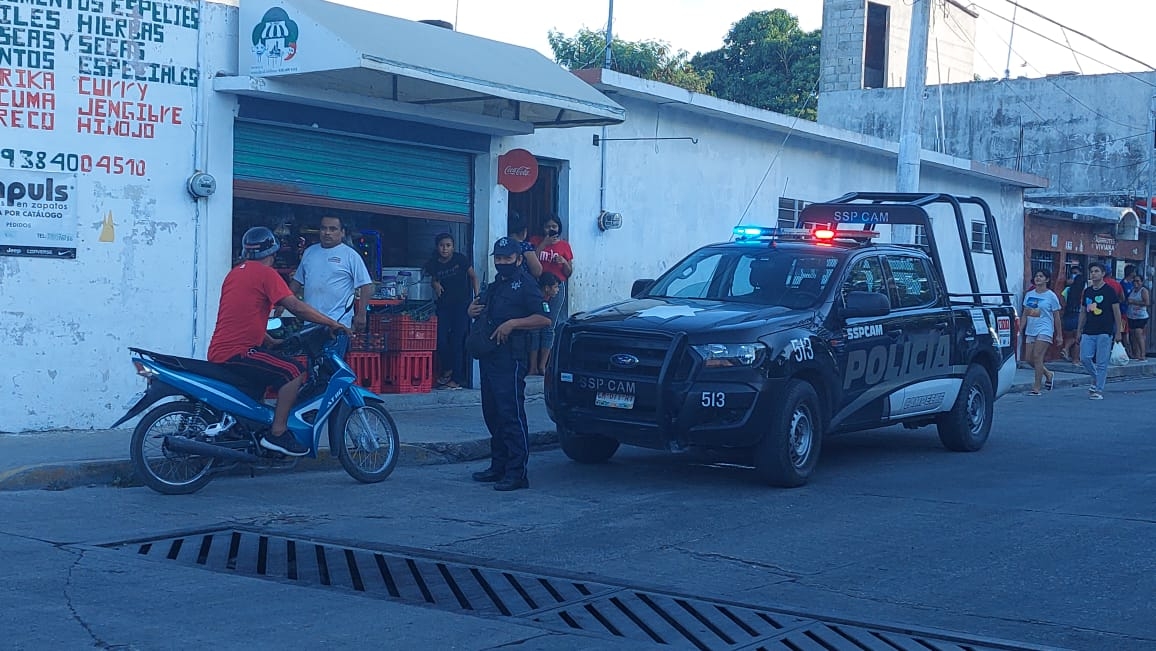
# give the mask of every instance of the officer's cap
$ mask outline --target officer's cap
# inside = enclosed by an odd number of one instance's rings
[[[521,249],[518,241],[508,237],[502,237],[495,241],[492,253],[493,256],[500,256],[515,255],[519,253]]]

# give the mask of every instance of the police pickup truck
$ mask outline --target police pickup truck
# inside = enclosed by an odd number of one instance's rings
[[[573,460],[586,463],[606,462],[622,444],[675,451],[693,447],[750,450],[758,477],[773,486],[800,486],[814,473],[825,435],[900,424],[913,428],[935,424],[943,446],[956,451],[979,451],[990,434],[994,400],[1009,391],[1015,373],[1016,315],[996,226],[989,207],[981,198],[933,194],[856,193],[805,208],[798,221],[832,225],[819,230],[737,227],[734,241],[701,247],[656,280],[636,281],[632,299],[573,316],[561,327],[545,382],[547,410],[558,427],[562,450]],[[954,213],[971,292],[948,294],[927,206]],[[970,251],[965,209],[982,212],[991,239],[999,292],[982,293]],[[878,224],[922,226],[928,242],[924,246],[872,243]]]

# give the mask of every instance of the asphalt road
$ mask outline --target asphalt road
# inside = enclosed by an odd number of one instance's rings
[[[472,466],[401,467],[385,484],[361,487],[340,472],[220,479],[195,496],[165,497],[143,488],[0,493],[0,580],[0,628],[13,648],[186,648],[197,645],[305,648],[350,646],[478,649],[520,644],[520,648],[638,648],[549,634],[518,624],[415,607],[393,606],[355,596],[150,562],[85,545],[226,524],[367,546],[394,545],[477,558],[480,564],[530,566],[660,587],[683,593],[862,621],[906,624],[1057,647],[1088,649],[1156,649],[1156,524],[1156,429],[1152,417],[1156,379],[1110,383],[1104,401],[1088,401],[1082,388],[1059,389],[1042,397],[1011,395],[997,403],[995,430],[985,450],[971,455],[946,452],[931,429],[890,429],[828,439],[817,476],[803,489],[783,490],[764,488],[734,459],[624,449],[606,466],[580,466],[556,450],[533,455],[530,490],[501,495],[468,479]]]

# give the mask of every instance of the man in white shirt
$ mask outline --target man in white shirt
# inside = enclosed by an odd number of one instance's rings
[[[345,224],[340,217],[326,216],[320,220],[320,243],[306,249],[291,282],[291,288],[294,293],[304,292],[303,298],[305,302],[324,314],[359,332],[365,329],[367,317],[366,307],[373,294],[373,283],[365,264],[358,252],[343,242],[346,235]],[[356,288],[361,307],[354,314],[346,312],[347,301]]]

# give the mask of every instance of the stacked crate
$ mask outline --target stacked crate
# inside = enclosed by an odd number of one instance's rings
[[[393,316],[386,331],[386,351],[382,357],[383,375],[382,393],[427,393],[432,390],[433,378],[433,352],[436,348],[437,330],[437,317],[431,317],[427,320],[418,320],[406,314]]]
[[[433,376],[433,352],[436,348],[437,320],[432,316],[424,320],[404,313],[370,312],[367,329],[352,336],[347,361],[356,374],[358,384],[376,393],[425,393],[432,390]]]

